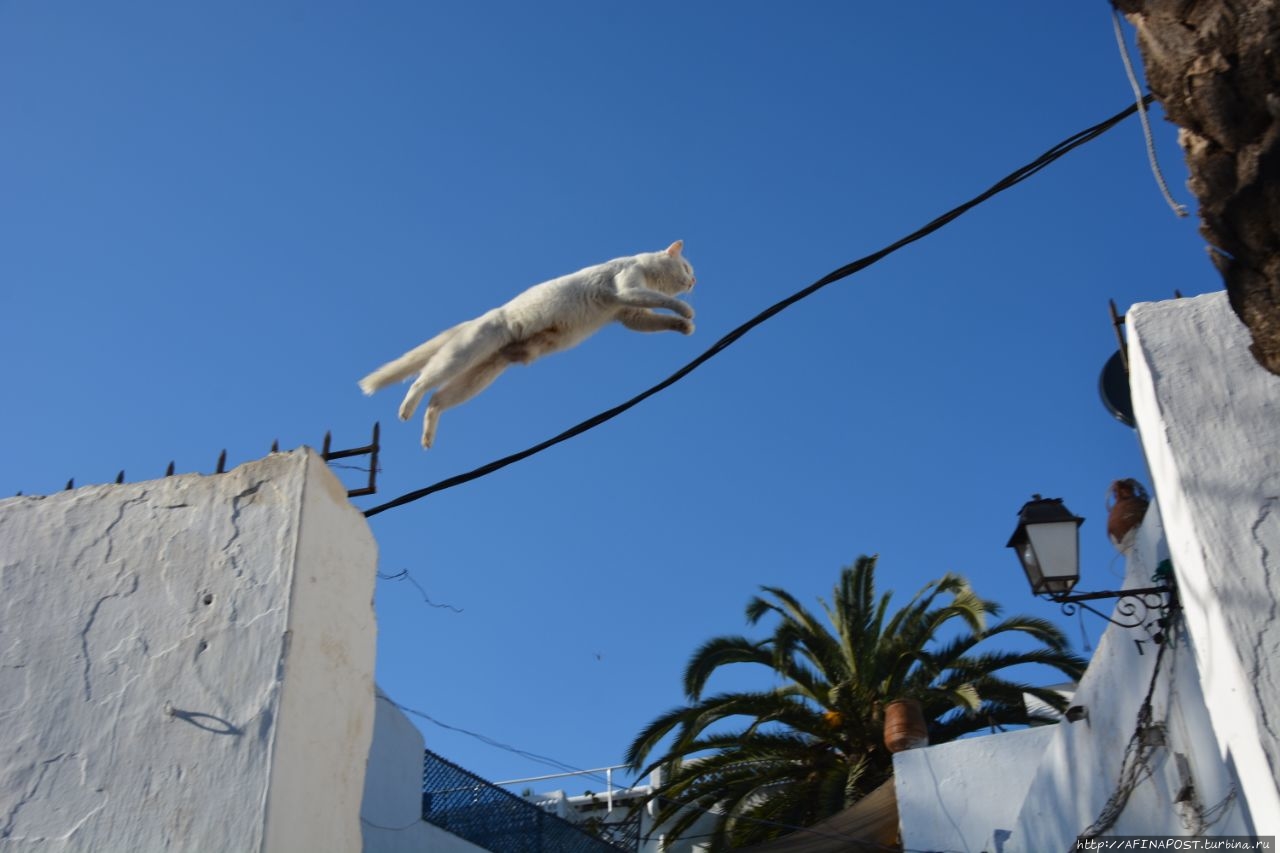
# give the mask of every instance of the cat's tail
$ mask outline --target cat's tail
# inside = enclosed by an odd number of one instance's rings
[[[405,380],[421,370],[428,360],[455,335],[464,323],[443,332],[396,359],[380,367],[359,381],[359,386],[366,395],[372,395],[377,391],[394,383]]]

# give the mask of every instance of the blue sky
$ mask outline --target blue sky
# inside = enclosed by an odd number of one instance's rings
[[[181,472],[212,472],[220,449],[237,465],[280,445],[364,444],[375,419],[383,421],[383,471],[371,505],[534,444],[656,383],[759,310],[963,202],[1058,141],[1131,103],[1106,3],[854,4],[164,2],[0,2],[0,346],[7,404],[0,425],[0,494],[54,492],[65,484],[159,477],[172,458]],[[745,631],[742,608],[760,584],[779,585],[814,603],[858,553],[880,553],[880,585],[904,599],[930,579],[955,570],[1012,611],[1056,617],[1075,638],[1082,627],[1031,596],[1005,543],[1030,493],[1059,496],[1083,516],[1084,587],[1114,587],[1120,567],[1103,529],[1105,488],[1116,477],[1148,479],[1137,438],[1098,402],[1097,375],[1115,346],[1106,307],[1220,289],[1192,219],[1176,219],[1163,204],[1147,166],[1139,124],[1134,118],[920,243],[776,316],[684,380],[609,424],[499,473],[371,519],[384,574],[408,570],[440,610],[405,582],[378,581],[378,682],[398,701],[448,723],[579,768],[614,765],[641,726],[680,700],[679,677],[688,655],[708,636]],[[539,281],[617,256],[662,248],[680,237],[697,272],[695,335],[639,335],[611,327],[577,349],[508,373],[477,399],[444,415],[433,451],[395,418],[398,390],[363,398],[355,380],[391,357]],[[553,769],[420,720],[429,747],[491,780],[539,775]],[[1175,195],[1191,204],[1174,128],[1155,112],[1156,143]]]

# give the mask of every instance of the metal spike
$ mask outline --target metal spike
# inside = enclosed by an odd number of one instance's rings
[[[274,439],[271,448],[271,452],[274,453],[279,452],[279,443],[278,439]]]
[[[1120,314],[1117,309],[1114,299],[1109,299],[1108,303],[1111,320],[1118,347],[1123,365],[1127,375],[1129,367],[1127,357],[1127,348],[1125,338],[1120,328],[1125,324],[1125,316]]]
[[[72,478],[67,481],[65,488],[67,490],[71,490],[75,488],[74,483],[74,478]]]
[[[215,473],[220,474],[225,473],[226,454],[227,452],[224,448],[220,454],[218,459],[216,471]]]
[[[18,497],[23,496],[23,493],[20,489],[15,495],[15,497]]]
[[[116,484],[123,484],[125,477],[125,472],[122,468],[118,474],[115,481]]]
[[[175,469],[175,462],[171,460],[167,467],[165,475],[166,477],[174,475]]]
[[[327,459],[330,452],[331,440],[331,431],[326,431],[323,441],[322,450],[322,456]]]
[[[368,484],[367,488],[370,494],[376,494],[377,484],[376,480],[379,466],[380,442],[380,422],[376,421],[373,428],[371,447],[369,458],[370,466]]]

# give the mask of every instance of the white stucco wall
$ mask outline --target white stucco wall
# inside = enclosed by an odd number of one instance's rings
[[[274,454],[221,475],[177,477],[0,501],[0,755],[0,851],[281,851],[358,850],[361,844],[359,811],[373,716],[375,546],[361,515],[347,502],[344,489],[313,452]]]
[[[1001,734],[970,738],[926,748],[907,750],[894,755],[894,780],[899,812],[903,817],[901,828],[904,849],[923,850],[944,849],[961,853],[981,853],[998,849],[1013,827],[1024,796],[1042,757],[1056,733],[1056,727],[1046,726]]]
[[[1152,680],[1158,650],[1149,633],[1139,628],[1108,626],[1071,701],[1088,713],[1085,719],[1024,731],[999,734],[905,752],[895,757],[895,775],[904,848],[1021,853],[1069,849],[1075,838],[1098,818],[1118,785],[1127,742],[1137,727],[1138,713]],[[1217,749],[1190,640],[1186,631],[1170,636],[1152,695],[1152,719],[1163,729],[1164,744],[1150,751],[1147,763],[1152,772],[1133,790],[1108,835],[1184,835],[1196,828],[1193,815],[1175,803],[1185,783],[1181,763],[1195,784],[1197,800],[1205,809],[1231,798],[1234,777]],[[1127,556],[1124,588],[1152,586],[1151,573],[1166,555],[1159,505],[1153,503]],[[1246,834],[1251,831],[1245,813],[1232,800],[1209,829],[1215,834]]]
[[[1125,756],[1145,695],[1151,690],[1151,728],[1145,768],[1105,835],[1280,834],[1276,779],[1277,686],[1280,681],[1280,629],[1276,625],[1280,575],[1280,379],[1258,368],[1247,351],[1248,338],[1221,293],[1136,307],[1129,312],[1131,385],[1139,430],[1156,497],[1126,558],[1125,588],[1150,586],[1153,569],[1167,556],[1172,561],[1183,609],[1181,627],[1165,646],[1159,677],[1153,681],[1157,647],[1141,629],[1108,626],[1072,701],[1087,710],[1087,719],[1057,725],[1039,757],[1000,744],[1017,745],[1013,734],[988,737],[991,769],[963,768],[964,747],[939,746],[907,754],[896,763],[904,846],[916,849],[988,849],[1001,853],[1064,850],[1098,819],[1118,788]],[[1023,779],[1028,759],[1035,762],[1034,772],[1021,791],[999,775]],[[1017,798],[1017,818],[1007,831],[1008,796]],[[984,821],[993,832],[982,840]]]
[[[440,828],[422,820],[422,792],[424,739],[412,722],[379,690],[372,746],[369,751],[361,815],[365,853],[483,853],[483,849]]]
[[[1197,827],[1194,816],[1176,803],[1185,781],[1179,765],[1184,763],[1195,786],[1196,801],[1207,809],[1231,796],[1233,778],[1214,746],[1196,662],[1186,630],[1172,633],[1166,642],[1158,678],[1153,678],[1159,649],[1146,629],[1111,625],[1103,635],[1072,702],[1087,711],[1087,718],[1073,723],[1060,723],[1026,792],[1016,824],[1000,850],[1005,853],[1068,849],[1076,837],[1099,818],[1118,786],[1129,742],[1138,725],[1139,709],[1150,690],[1152,705],[1151,721],[1162,730],[1163,744],[1150,750],[1146,763],[1151,772],[1131,792],[1114,824],[1105,830],[1104,835],[1185,835],[1197,832],[1246,834],[1250,831],[1240,808],[1227,808],[1210,827]],[[1167,554],[1160,507],[1153,502],[1127,556],[1124,588],[1152,586],[1152,573]]]
[[[1169,547],[1182,592],[1186,622],[1204,684],[1207,705],[1221,754],[1241,779],[1243,801],[1261,834],[1280,834],[1280,713],[1280,625],[1276,616],[1280,603],[1280,379],[1259,367],[1248,352],[1248,333],[1231,311],[1224,292],[1189,299],[1135,305],[1128,314],[1132,394],[1143,446],[1168,530]]]

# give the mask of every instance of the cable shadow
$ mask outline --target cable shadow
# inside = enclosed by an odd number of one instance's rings
[[[226,719],[207,713],[170,708],[168,713],[171,717],[185,721],[204,731],[219,735],[230,735],[239,736],[243,734],[243,730]]]

